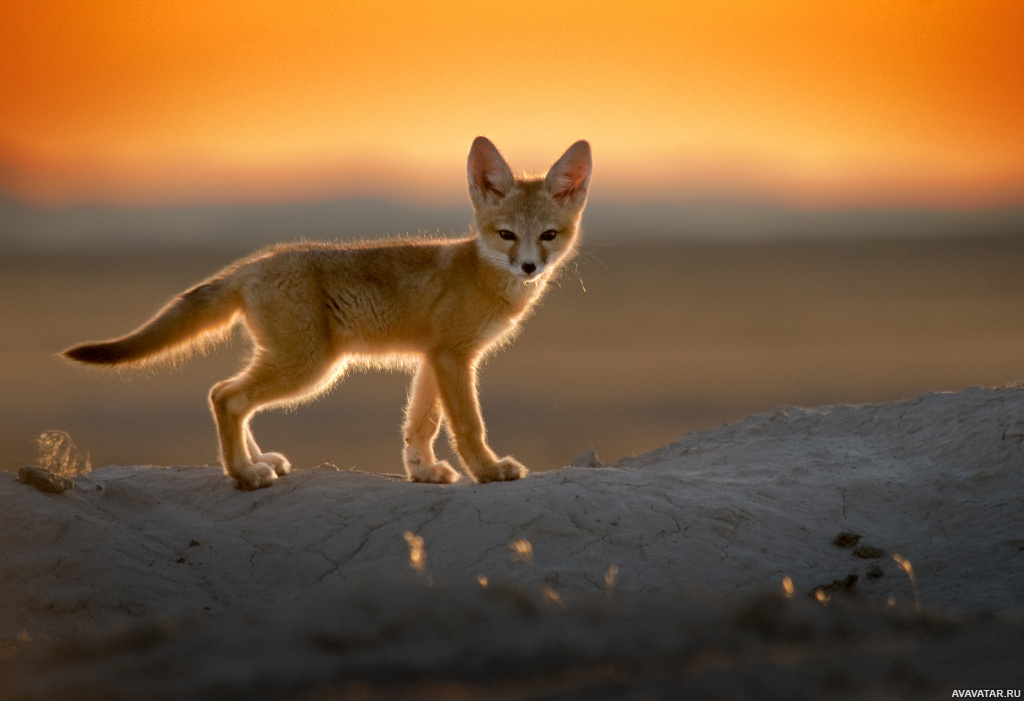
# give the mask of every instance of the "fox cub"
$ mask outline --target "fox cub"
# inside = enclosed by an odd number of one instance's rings
[[[436,459],[433,446],[444,419],[455,449],[470,476],[481,482],[521,479],[528,470],[512,457],[499,458],[487,443],[477,393],[476,367],[487,350],[508,339],[539,298],[558,266],[573,254],[592,171],[591,147],[585,140],[574,143],[543,177],[516,177],[490,140],[478,136],[468,156],[468,183],[476,224],[474,236],[455,240],[398,240],[368,244],[305,243],[280,245],[245,258],[169,302],[153,319],[122,339],[71,347],[63,356],[81,362],[108,366],[145,364],[202,346],[203,338],[227,330],[240,318],[255,344],[251,362],[241,373],[212,387],[209,401],[218,430],[222,467],[241,489],[265,488],[290,470],[290,462],[280,453],[262,451],[249,429],[249,417],[265,407],[298,402],[326,390],[352,362],[403,362],[415,367],[404,423],[403,463],[409,481],[449,483],[460,476],[447,462]]]

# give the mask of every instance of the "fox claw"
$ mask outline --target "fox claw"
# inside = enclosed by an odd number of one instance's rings
[[[251,491],[271,486],[278,479],[278,475],[274,467],[264,462],[255,462],[240,469],[231,475],[236,481],[238,488],[244,491]]]
[[[274,452],[263,454],[253,455],[253,463],[263,463],[270,466],[277,476],[284,476],[290,473],[291,468],[291,464],[283,454]]]
[[[513,458],[508,456],[487,467],[474,472],[474,475],[479,482],[486,482],[509,481],[519,479],[525,477],[529,471],[526,467]]]
[[[415,466],[410,468],[408,477],[409,481],[416,482],[440,484],[445,484],[452,483],[458,480],[460,476],[458,472],[452,468],[447,461],[442,460],[434,464],[427,464],[419,463]]]

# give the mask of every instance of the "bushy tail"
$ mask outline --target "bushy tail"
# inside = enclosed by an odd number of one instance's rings
[[[191,349],[200,344],[204,338],[231,325],[241,309],[241,298],[232,288],[229,278],[216,278],[183,293],[171,301],[148,322],[127,336],[109,341],[79,345],[64,351],[62,355],[70,359],[86,363],[109,366],[128,365],[145,365]]]

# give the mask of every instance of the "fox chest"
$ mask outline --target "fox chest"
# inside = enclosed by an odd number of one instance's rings
[[[519,321],[519,317],[513,317],[511,318],[493,319],[484,324],[479,331],[479,347],[484,348],[500,342],[514,332],[518,325]]]

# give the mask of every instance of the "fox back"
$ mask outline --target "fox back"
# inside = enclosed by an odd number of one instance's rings
[[[79,346],[64,352],[71,359],[102,365],[142,364],[198,346],[208,336],[242,320],[256,347],[250,365],[235,377],[215,385],[209,398],[218,429],[224,471],[246,490],[267,486],[291,468],[283,454],[260,451],[249,429],[249,417],[264,407],[301,401],[330,386],[353,360],[375,362],[398,359],[416,368],[406,414],[404,460],[407,476],[413,481],[452,482],[459,473],[433,455],[433,444],[443,420],[467,472],[479,481],[513,480],[526,474],[526,468],[509,456],[499,459],[487,444],[476,389],[476,367],[483,353],[510,335],[542,294],[548,281],[575,249],[592,167],[589,145],[583,140],[571,146],[544,177],[515,177],[494,145],[478,136],[469,154],[467,172],[476,225],[475,236],[455,240],[401,239],[372,244],[307,243],[280,245],[237,262],[207,281],[175,298],[149,322],[122,339]]]

